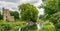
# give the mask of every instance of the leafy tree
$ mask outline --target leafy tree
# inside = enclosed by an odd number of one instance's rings
[[[60,11],[60,5],[59,7],[60,3],[59,2],[60,0],[45,0],[43,1],[44,5],[43,3],[41,7],[45,9],[44,13],[45,11],[45,16],[46,14],[48,18],[48,15],[50,19],[50,15],[54,14],[55,13]]]
[[[3,18],[3,14],[2,16],[0,12],[0,20],[4,19]]]
[[[52,20],[50,21],[53,22],[55,24],[60,22],[60,12],[58,12],[56,13],[50,16],[52,17],[48,20]]]
[[[60,2],[60,0],[46,0],[47,1],[43,0],[44,5],[43,3],[41,7],[45,9],[44,13],[45,12],[45,18],[44,19],[46,18],[46,19],[51,20],[53,22],[52,20],[56,21],[54,19],[51,19],[53,17],[54,17],[53,14],[57,13],[57,12],[60,12],[60,6],[59,6],[60,4],[59,2]],[[55,16],[57,16],[55,15]],[[56,18],[57,18],[57,17]]]
[[[51,14],[51,18],[49,20],[54,23],[56,30],[56,31],[60,31],[60,27],[59,29],[60,25],[60,12],[56,13],[52,15]]]
[[[14,16],[15,19],[19,19],[19,13],[16,11],[10,11],[10,15],[13,16]]]
[[[43,0],[44,5],[40,6],[45,9],[45,16],[44,20],[45,18],[48,19],[51,23],[52,21],[55,26],[57,31],[59,30],[57,29],[60,29],[60,28],[57,28],[60,26],[58,23],[60,23],[60,0],[45,0],[47,1]],[[46,15],[47,15],[47,16],[46,17]]]
[[[20,12],[21,16],[21,19],[24,20],[36,22],[36,21],[38,17],[38,11],[36,7],[27,3],[28,4],[23,4],[18,6],[19,10],[21,10],[21,14]]]

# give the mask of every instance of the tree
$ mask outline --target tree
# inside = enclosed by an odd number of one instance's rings
[[[19,10],[21,10],[21,14],[20,12],[21,16],[22,21],[23,20],[36,22],[38,17],[38,11],[36,7],[27,3],[28,4],[23,4],[18,6]]]
[[[3,18],[3,14],[2,16],[0,12],[0,20],[4,19]]]
[[[60,5],[59,7],[60,3],[60,0],[45,0],[47,1],[43,0],[44,5],[43,3],[41,7],[45,9],[44,13],[45,11],[45,16],[47,17],[44,18],[49,19],[51,18],[51,15],[56,14],[54,13],[60,12]],[[46,15],[47,15],[48,16],[46,16]]]
[[[19,19],[19,13],[16,11],[10,11],[10,15],[15,17],[13,18],[15,19]]]
[[[43,1],[44,5],[43,3],[41,7],[45,9],[44,13],[45,11],[45,15],[49,15],[47,17],[49,16],[50,19],[50,15],[54,14],[55,13],[60,11],[60,5],[59,7],[60,3],[59,2],[60,0],[47,0]]]
[[[52,15],[51,16],[50,20],[55,24],[60,22],[60,12],[58,12]]]
[[[58,12],[56,13],[50,16],[52,17],[49,19],[52,23],[54,23],[56,30],[56,31],[60,31],[60,12]]]
[[[48,16],[44,17],[54,24],[57,31],[60,31],[59,29],[60,29],[60,28],[57,28],[60,26],[59,23],[60,25],[60,5],[59,7],[60,3],[60,0],[45,0],[47,1],[43,1],[44,5],[40,6],[45,9],[45,15],[46,15]]]

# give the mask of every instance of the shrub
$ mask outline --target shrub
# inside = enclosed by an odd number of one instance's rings
[[[26,26],[26,22],[9,22],[1,20],[0,23],[0,31],[14,31],[19,28],[21,27],[25,27]]]
[[[54,26],[51,22],[47,21],[45,22],[43,22],[43,27],[38,31],[55,31],[55,27]]]

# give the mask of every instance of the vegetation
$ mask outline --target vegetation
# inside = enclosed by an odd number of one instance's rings
[[[45,13],[44,17],[41,18],[46,21],[48,20],[54,24],[55,28],[56,31],[60,31],[60,28],[58,28],[60,25],[59,26],[60,20],[60,15],[59,17],[60,13],[60,5],[59,7],[60,3],[60,0],[43,0],[44,5],[43,3],[41,7],[45,9],[45,10],[44,14]]]
[[[10,11],[10,15],[13,16],[14,16],[15,21],[17,19],[19,19],[19,13],[16,11]],[[3,18],[3,16],[0,12],[0,20],[4,19]]]
[[[0,20],[4,19],[3,18],[3,17],[0,12]]]
[[[38,31],[55,31],[55,27],[54,27],[53,23],[49,22],[50,21],[47,21],[43,22],[43,27]]]
[[[38,11],[36,7],[28,3],[26,4],[22,4],[18,6],[18,7],[20,11],[20,12],[21,20],[12,22],[4,21],[3,20],[3,14],[2,16],[0,12],[0,31],[17,31],[20,27],[21,29],[21,31],[60,31],[60,0],[42,0],[43,2],[43,4],[38,8],[42,8],[45,9],[44,12],[45,14],[44,15],[40,15],[39,20],[41,20],[42,24],[42,25],[41,29],[38,30],[36,25],[28,26],[27,24],[29,23],[26,21],[32,21],[34,24],[37,24],[38,16]],[[15,20],[18,19],[20,19],[19,17],[19,13],[15,11],[13,12],[14,11],[10,11],[10,15],[13,16],[14,16]],[[34,22],[35,22],[36,23],[34,23]]]
[[[38,11],[36,7],[27,3],[28,4],[23,4],[18,6],[19,8],[19,10],[21,10],[20,16],[21,14],[21,19],[27,21],[31,21],[36,22],[38,17]]]
[[[0,23],[0,31],[16,31],[14,30],[18,29],[22,27],[25,27],[26,26],[26,22],[25,21],[19,22],[9,22],[1,20]]]
[[[14,16],[15,21],[17,19],[19,19],[19,13],[16,11],[10,11],[10,15],[13,16]]]

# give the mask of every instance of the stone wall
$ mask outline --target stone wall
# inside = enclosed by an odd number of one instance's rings
[[[3,20],[6,21],[6,20],[10,21],[14,21],[14,16],[11,16],[9,12],[9,9],[4,9],[3,7]]]

